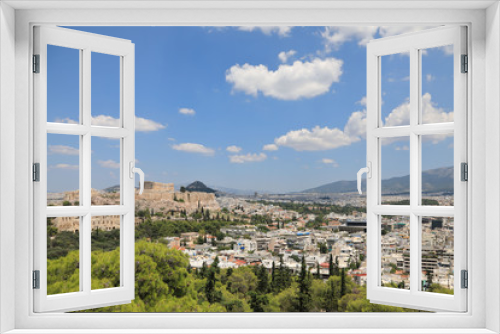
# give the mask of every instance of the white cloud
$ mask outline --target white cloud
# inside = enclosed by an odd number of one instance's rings
[[[356,41],[359,46],[365,46],[371,40],[373,40],[378,33],[380,37],[386,37],[409,33],[431,28],[432,27],[420,26],[404,26],[397,25],[393,26],[384,26],[380,27],[374,26],[353,26],[331,27],[325,27],[325,30],[321,34],[326,52],[330,52],[333,50],[338,50],[341,45],[350,41]]]
[[[138,132],[151,132],[160,130],[166,128],[166,126],[162,124],[155,122],[155,121],[139,117],[136,116],[135,121],[135,131]]]
[[[78,122],[69,118],[56,118],[54,122],[57,123],[76,124],[80,124]]]
[[[277,34],[278,36],[285,37],[289,37],[292,29],[292,27],[288,26],[239,26],[238,30],[251,32],[254,31],[258,30],[267,35]]]
[[[111,160],[104,160],[106,161],[100,160],[97,161],[97,162],[101,167],[106,168],[116,169],[120,168],[120,164],[119,163],[115,161],[110,159]]]
[[[226,151],[233,153],[237,153],[241,151],[242,149],[242,148],[235,145],[231,145],[226,148]]]
[[[366,137],[366,110],[358,111],[352,113],[343,129],[323,127],[317,126],[311,129],[304,129],[290,131],[274,141],[277,146],[282,146],[289,147],[297,151],[313,151],[328,150],[350,145],[357,142]],[[432,100],[431,94],[425,93],[422,97],[423,123],[432,123],[453,122],[453,112],[445,112],[444,109],[438,107]],[[405,102],[393,109],[391,113],[385,118],[385,126],[399,126],[409,124],[409,112],[410,108],[409,101]],[[427,135],[423,140],[430,140],[435,143],[445,139],[451,135]],[[384,145],[396,142],[399,139],[385,139]],[[404,146],[398,150],[405,150]]]
[[[432,97],[430,93],[425,93],[422,97],[422,119],[424,124],[428,123],[432,123],[453,122],[453,111],[445,112],[444,109],[440,108],[432,101]],[[397,126],[406,125],[410,124],[409,118],[410,112],[410,105],[409,101],[405,101],[405,102],[394,109],[391,112],[385,119],[385,126]]]
[[[310,130],[305,128],[298,130],[290,131],[286,134],[280,137],[275,139],[275,145],[289,147],[297,151],[313,151],[328,150],[350,145],[359,141],[366,136],[366,110],[352,113],[347,122],[343,130],[336,128],[332,128],[316,126]]]
[[[77,170],[79,169],[79,165],[75,165],[62,163],[60,164],[53,165],[48,168],[52,169],[56,169],[73,170]]]
[[[170,137],[168,138],[166,139],[170,141],[175,141],[175,138]]]
[[[258,153],[260,154],[255,153],[251,154],[252,153],[249,153],[245,155],[235,155],[229,156],[229,159],[231,163],[240,163],[240,164],[248,162],[259,162],[264,161],[267,157],[268,156],[264,153]]]
[[[344,133],[354,142],[366,137],[366,110],[361,111],[357,111],[352,113],[346,124],[344,128]]]
[[[173,149],[178,151],[182,151],[186,152],[191,153],[201,154],[209,156],[213,156],[215,153],[214,149],[205,146],[201,144],[193,143],[180,143],[182,144],[177,144],[172,146]]]
[[[332,49],[336,50],[344,43],[352,40],[356,40],[360,46],[366,45],[370,40],[374,39],[375,34],[377,33],[378,27],[374,26],[345,26],[341,27],[325,27],[325,30],[320,34],[323,38],[325,49],[329,53]]]
[[[268,151],[274,151],[278,150],[278,146],[275,144],[267,144],[263,146],[263,150]]]
[[[367,99],[366,96],[363,96],[360,100],[355,103],[358,104],[362,106],[366,106]]]
[[[431,74],[427,74],[426,76],[426,80],[429,82],[434,80],[436,78]]]
[[[76,148],[70,146],[62,145],[49,145],[48,148],[49,154],[71,155],[79,155],[79,150]]]
[[[257,96],[260,91],[265,96],[272,97],[283,100],[296,100],[302,98],[311,98],[328,92],[332,84],[339,81],[342,71],[343,60],[332,58],[321,59],[317,58],[309,62],[295,61],[292,65],[281,64],[276,71],[269,70],[266,65],[252,65],[248,64],[232,66],[226,73],[226,81],[232,84],[235,91],[241,91],[249,95]]]
[[[103,115],[97,115],[99,116],[91,117],[91,124],[96,126],[115,127],[119,127],[120,125],[120,120],[115,118],[111,116]]]
[[[157,131],[166,128],[166,126],[151,120],[135,116],[135,128],[136,132],[148,132]],[[91,124],[95,126],[118,127],[120,126],[120,120],[111,116],[103,115],[98,115],[91,118]],[[62,123],[73,124],[79,124],[76,121],[68,118],[62,119],[56,119],[56,122]]]
[[[454,115],[453,111],[447,112],[437,106],[435,102],[432,101],[432,97],[430,93],[425,93],[422,97],[422,123],[425,124],[434,123],[453,122]],[[410,105],[409,101],[406,101],[394,109],[385,119],[385,126],[398,126],[410,124],[409,116],[410,114]],[[423,136],[424,140],[436,143],[450,137],[451,135],[443,134],[445,135],[427,135]],[[383,141],[385,145],[398,141],[398,139],[387,139]]]
[[[398,151],[408,151],[409,149],[410,148],[406,145],[402,145],[404,146],[399,146],[395,147],[395,150]]]
[[[321,163],[329,165],[332,165],[333,167],[337,167],[339,166],[337,162],[335,160],[327,158],[323,158],[322,160],[321,158]]]
[[[294,50],[290,50],[288,51],[283,51],[278,54],[278,57],[282,63],[286,63],[290,57],[294,56],[296,53],[296,51]]]
[[[276,145],[281,146],[289,147],[297,151],[312,151],[327,150],[349,145],[353,142],[342,130],[335,128],[331,129],[327,127],[322,128],[317,126],[310,130],[303,128],[303,129],[291,131],[275,140]]]
[[[196,113],[194,109],[188,108],[180,108],[179,111],[180,114],[187,115],[195,115]]]
[[[410,105],[409,100],[406,100],[406,101],[392,110],[389,115],[385,118],[384,123],[385,126],[394,126],[409,125],[410,123],[409,119],[410,111]]]
[[[454,114],[453,111],[445,112],[444,109],[437,107],[436,103],[432,102],[432,97],[430,93],[425,93],[422,98],[423,123],[434,123],[449,122],[453,122],[454,118]]]

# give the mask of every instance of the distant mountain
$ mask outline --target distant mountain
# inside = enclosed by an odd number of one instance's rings
[[[454,171],[453,167],[445,167],[424,171],[422,174],[422,193],[453,193],[453,171]],[[357,192],[357,181],[338,181],[300,192],[302,193],[346,193]],[[398,177],[382,180],[382,190],[383,194],[398,194],[409,193],[409,175]],[[366,185],[365,182],[362,183],[363,189],[366,189]]]
[[[213,189],[208,187],[203,183],[199,181],[196,181],[186,186],[186,190],[190,192],[198,192],[211,193],[215,193],[217,192]]]

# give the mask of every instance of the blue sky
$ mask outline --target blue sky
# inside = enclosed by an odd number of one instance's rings
[[[136,44],[136,149],[137,165],[145,171],[147,180],[185,184],[199,180],[209,185],[277,192],[297,191],[339,180],[353,180],[358,169],[365,165],[366,147],[364,136],[366,81],[366,42],[373,39],[421,29],[409,27],[100,27],[71,27],[80,30],[127,39]],[[48,121],[69,122],[78,121],[78,51],[50,46],[48,57]],[[446,47],[427,51],[423,58],[423,102],[426,122],[452,121],[453,101],[452,57]],[[119,110],[119,62],[117,57],[93,53],[92,58],[92,108],[93,124],[115,125]],[[408,76],[408,56],[394,55],[382,59],[383,119],[387,125],[403,125],[407,118],[409,89]],[[78,182],[78,139],[62,135],[48,135],[49,192],[75,189]],[[118,142],[96,137],[92,142],[92,188],[101,189],[118,183]],[[386,145],[384,159],[388,162],[384,178],[408,174],[408,145],[403,140]],[[426,141],[424,169],[452,165],[450,154],[441,154],[452,149],[452,138],[434,137]]]

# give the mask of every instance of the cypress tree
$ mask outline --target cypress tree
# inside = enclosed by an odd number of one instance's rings
[[[259,272],[258,275],[258,282],[257,289],[261,294],[265,294],[268,292],[269,288],[269,280],[267,271],[264,266],[260,266]]]
[[[332,276],[334,274],[333,261],[333,256],[334,255],[330,254],[329,261],[329,276]]]
[[[203,261],[202,266],[200,273],[201,278],[205,278],[207,273],[206,274],[207,270],[206,263],[204,262]]]
[[[217,273],[221,272],[220,271],[220,268],[218,266],[220,262],[218,256],[216,256],[212,264],[212,269]]]
[[[276,283],[275,270],[275,266],[274,259],[272,263],[271,281],[271,288],[273,293],[276,293]]]
[[[215,276],[215,272],[214,270],[210,270],[208,274],[207,283],[206,281],[205,288],[205,294],[208,301],[211,304],[215,302],[215,280],[216,280]]]
[[[327,291],[327,295],[325,308],[327,312],[338,312],[338,300],[336,296],[336,292],[335,285],[333,279],[329,279],[329,286]]]
[[[305,256],[302,257],[301,269],[299,277],[299,290],[297,298],[297,311],[302,312],[309,312],[311,298],[310,293],[310,273],[307,269],[307,266],[305,260]]]
[[[345,272],[344,268],[342,268],[341,275],[341,290],[340,295],[342,298],[345,294]]]

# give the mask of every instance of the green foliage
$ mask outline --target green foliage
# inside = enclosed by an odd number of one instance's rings
[[[79,291],[79,250],[72,250],[74,251],[68,252],[66,256],[60,257],[54,260],[47,260],[47,294],[49,295]]]
[[[92,251],[100,250],[106,252],[112,250],[116,248],[120,245],[120,230],[116,229],[109,231],[101,231],[97,230],[93,231],[91,237],[91,243]]]
[[[442,286],[438,284],[434,283],[432,283],[429,288],[426,289],[427,292],[439,293],[444,294],[448,294],[453,295],[454,293],[454,289],[449,289]]]
[[[413,310],[390,306],[378,304],[373,304],[369,302],[366,298],[366,287],[357,287],[352,291],[354,292],[344,295],[339,302],[339,311],[344,312],[411,312],[415,310]]]
[[[238,294],[241,298],[250,291],[254,291],[257,285],[257,278],[253,271],[250,267],[241,267],[236,270],[233,273],[228,279],[229,291],[234,294]]]
[[[68,256],[68,253],[79,249],[79,233],[74,233],[65,231],[55,234],[53,233],[58,230],[54,227],[50,225],[47,228],[47,258],[50,260],[57,259],[61,257]]]
[[[271,289],[274,294],[277,294],[291,286],[292,280],[290,271],[285,267],[283,262],[283,258],[281,256],[280,260],[280,264],[278,268],[275,268],[274,263],[273,264],[272,274]]]
[[[219,269],[217,257],[209,269],[205,264],[198,274],[190,269],[188,256],[180,251],[168,248],[165,244],[138,240],[135,245],[135,299],[129,304],[89,310],[84,312],[326,312],[405,312],[413,310],[372,304],[366,299],[366,288],[357,286],[342,269],[338,275],[331,275],[328,280],[313,279],[302,258],[303,265],[299,275],[293,276],[283,263],[274,267],[270,275],[264,267],[253,267],[247,266],[234,269]],[[79,291],[79,250],[71,250],[64,256],[48,260],[48,294],[55,294]],[[120,248],[111,246],[98,248],[91,253],[92,269],[92,289],[102,289],[120,285]],[[101,231],[94,236],[97,243],[114,242],[114,237],[119,234]],[[65,234],[60,233],[51,241],[67,238],[77,238],[78,234],[69,233]],[[432,284],[433,292],[450,293],[454,291]],[[328,260],[333,265],[333,256]]]

